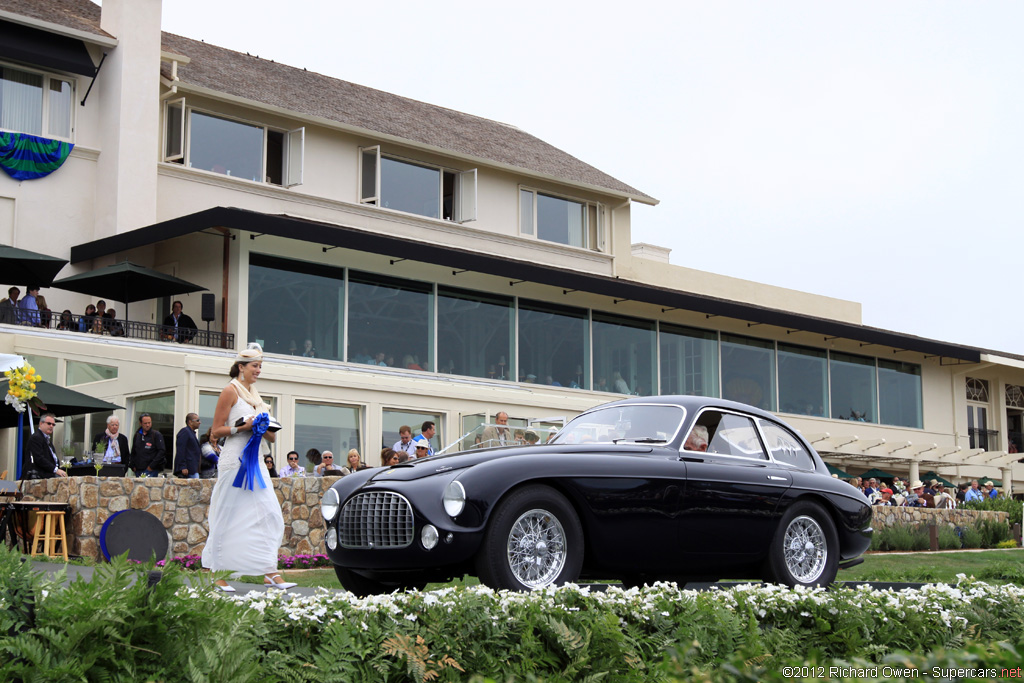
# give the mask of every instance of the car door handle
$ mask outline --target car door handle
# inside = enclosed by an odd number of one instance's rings
[[[781,477],[772,475],[768,474],[770,475],[767,475],[768,480],[773,481],[784,481],[788,482],[790,480],[786,477]]]
[[[701,458],[689,456],[679,456],[679,460],[687,462],[691,462],[702,463],[706,461]]]

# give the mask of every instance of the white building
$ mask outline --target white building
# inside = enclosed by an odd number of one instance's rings
[[[0,352],[26,355],[47,379],[125,406],[121,424],[134,426],[138,413],[149,412],[166,436],[178,431],[188,411],[198,412],[207,428],[235,349],[258,340],[269,355],[259,387],[287,428],[279,436],[276,452],[358,448],[372,464],[381,445],[396,442],[399,425],[437,421],[437,444],[449,442],[504,409],[517,425],[532,420],[555,422],[613,397],[607,392],[718,394],[778,412],[803,432],[829,461],[855,474],[874,466],[916,478],[931,470],[957,481],[976,476],[1024,485],[1017,449],[1024,447],[1024,358],[862,326],[859,304],[669,265],[667,249],[631,242],[630,205],[657,200],[515,127],[413,100],[160,31],[160,0],[105,0],[103,9],[87,0],[0,0],[0,131],[74,143],[64,164],[45,178],[18,181],[0,173],[0,243],[69,258],[61,277],[127,259],[199,284],[213,294],[211,330],[225,334],[181,344],[139,338],[155,329],[136,324],[128,338],[7,325],[0,326]],[[102,428],[102,415],[66,420],[56,440],[82,446]],[[171,307],[171,298],[131,304],[129,320],[158,326]],[[50,309],[80,314],[93,298],[45,288]],[[200,321],[202,296],[180,296],[186,312]],[[6,434],[2,468],[13,469],[13,435]]]

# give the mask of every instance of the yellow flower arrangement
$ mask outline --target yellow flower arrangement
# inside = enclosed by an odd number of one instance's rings
[[[42,378],[31,365],[27,363],[20,368],[14,368],[5,372],[8,382],[8,394],[7,403],[13,405],[18,412],[23,412],[28,405],[38,406],[40,403],[37,398],[36,383]]]

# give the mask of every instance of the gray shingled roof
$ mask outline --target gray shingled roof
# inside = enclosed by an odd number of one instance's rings
[[[87,0],[0,0],[0,10],[1,10],[104,37],[112,37],[100,28],[100,19],[101,7]]]
[[[366,130],[370,136],[375,132],[477,158],[576,183],[593,186],[651,201],[649,196],[537,138],[513,126],[414,100],[165,32],[162,45],[166,51],[190,57],[190,64],[178,66],[178,77],[182,82],[272,106]],[[169,78],[169,68],[165,67],[164,75]]]
[[[255,102],[365,130],[370,137],[376,133],[519,169],[529,173],[608,190],[648,202],[656,202],[653,198],[516,127],[403,97],[164,32],[162,49],[189,57],[190,63],[178,67],[178,77],[187,88],[189,84]],[[100,7],[89,0],[0,0],[0,9],[10,12],[101,36],[109,36],[100,27]],[[170,69],[164,64],[163,73],[169,79]]]

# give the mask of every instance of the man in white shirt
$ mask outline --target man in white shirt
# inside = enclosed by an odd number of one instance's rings
[[[291,477],[305,477],[306,473],[305,469],[299,465],[299,454],[295,451],[290,451],[287,455],[287,465],[279,471],[280,478]]]
[[[402,451],[408,454],[410,458],[414,458],[416,455],[415,446],[411,432],[411,427],[406,425],[402,425],[399,430],[400,440],[393,445],[392,449],[396,451]]]

